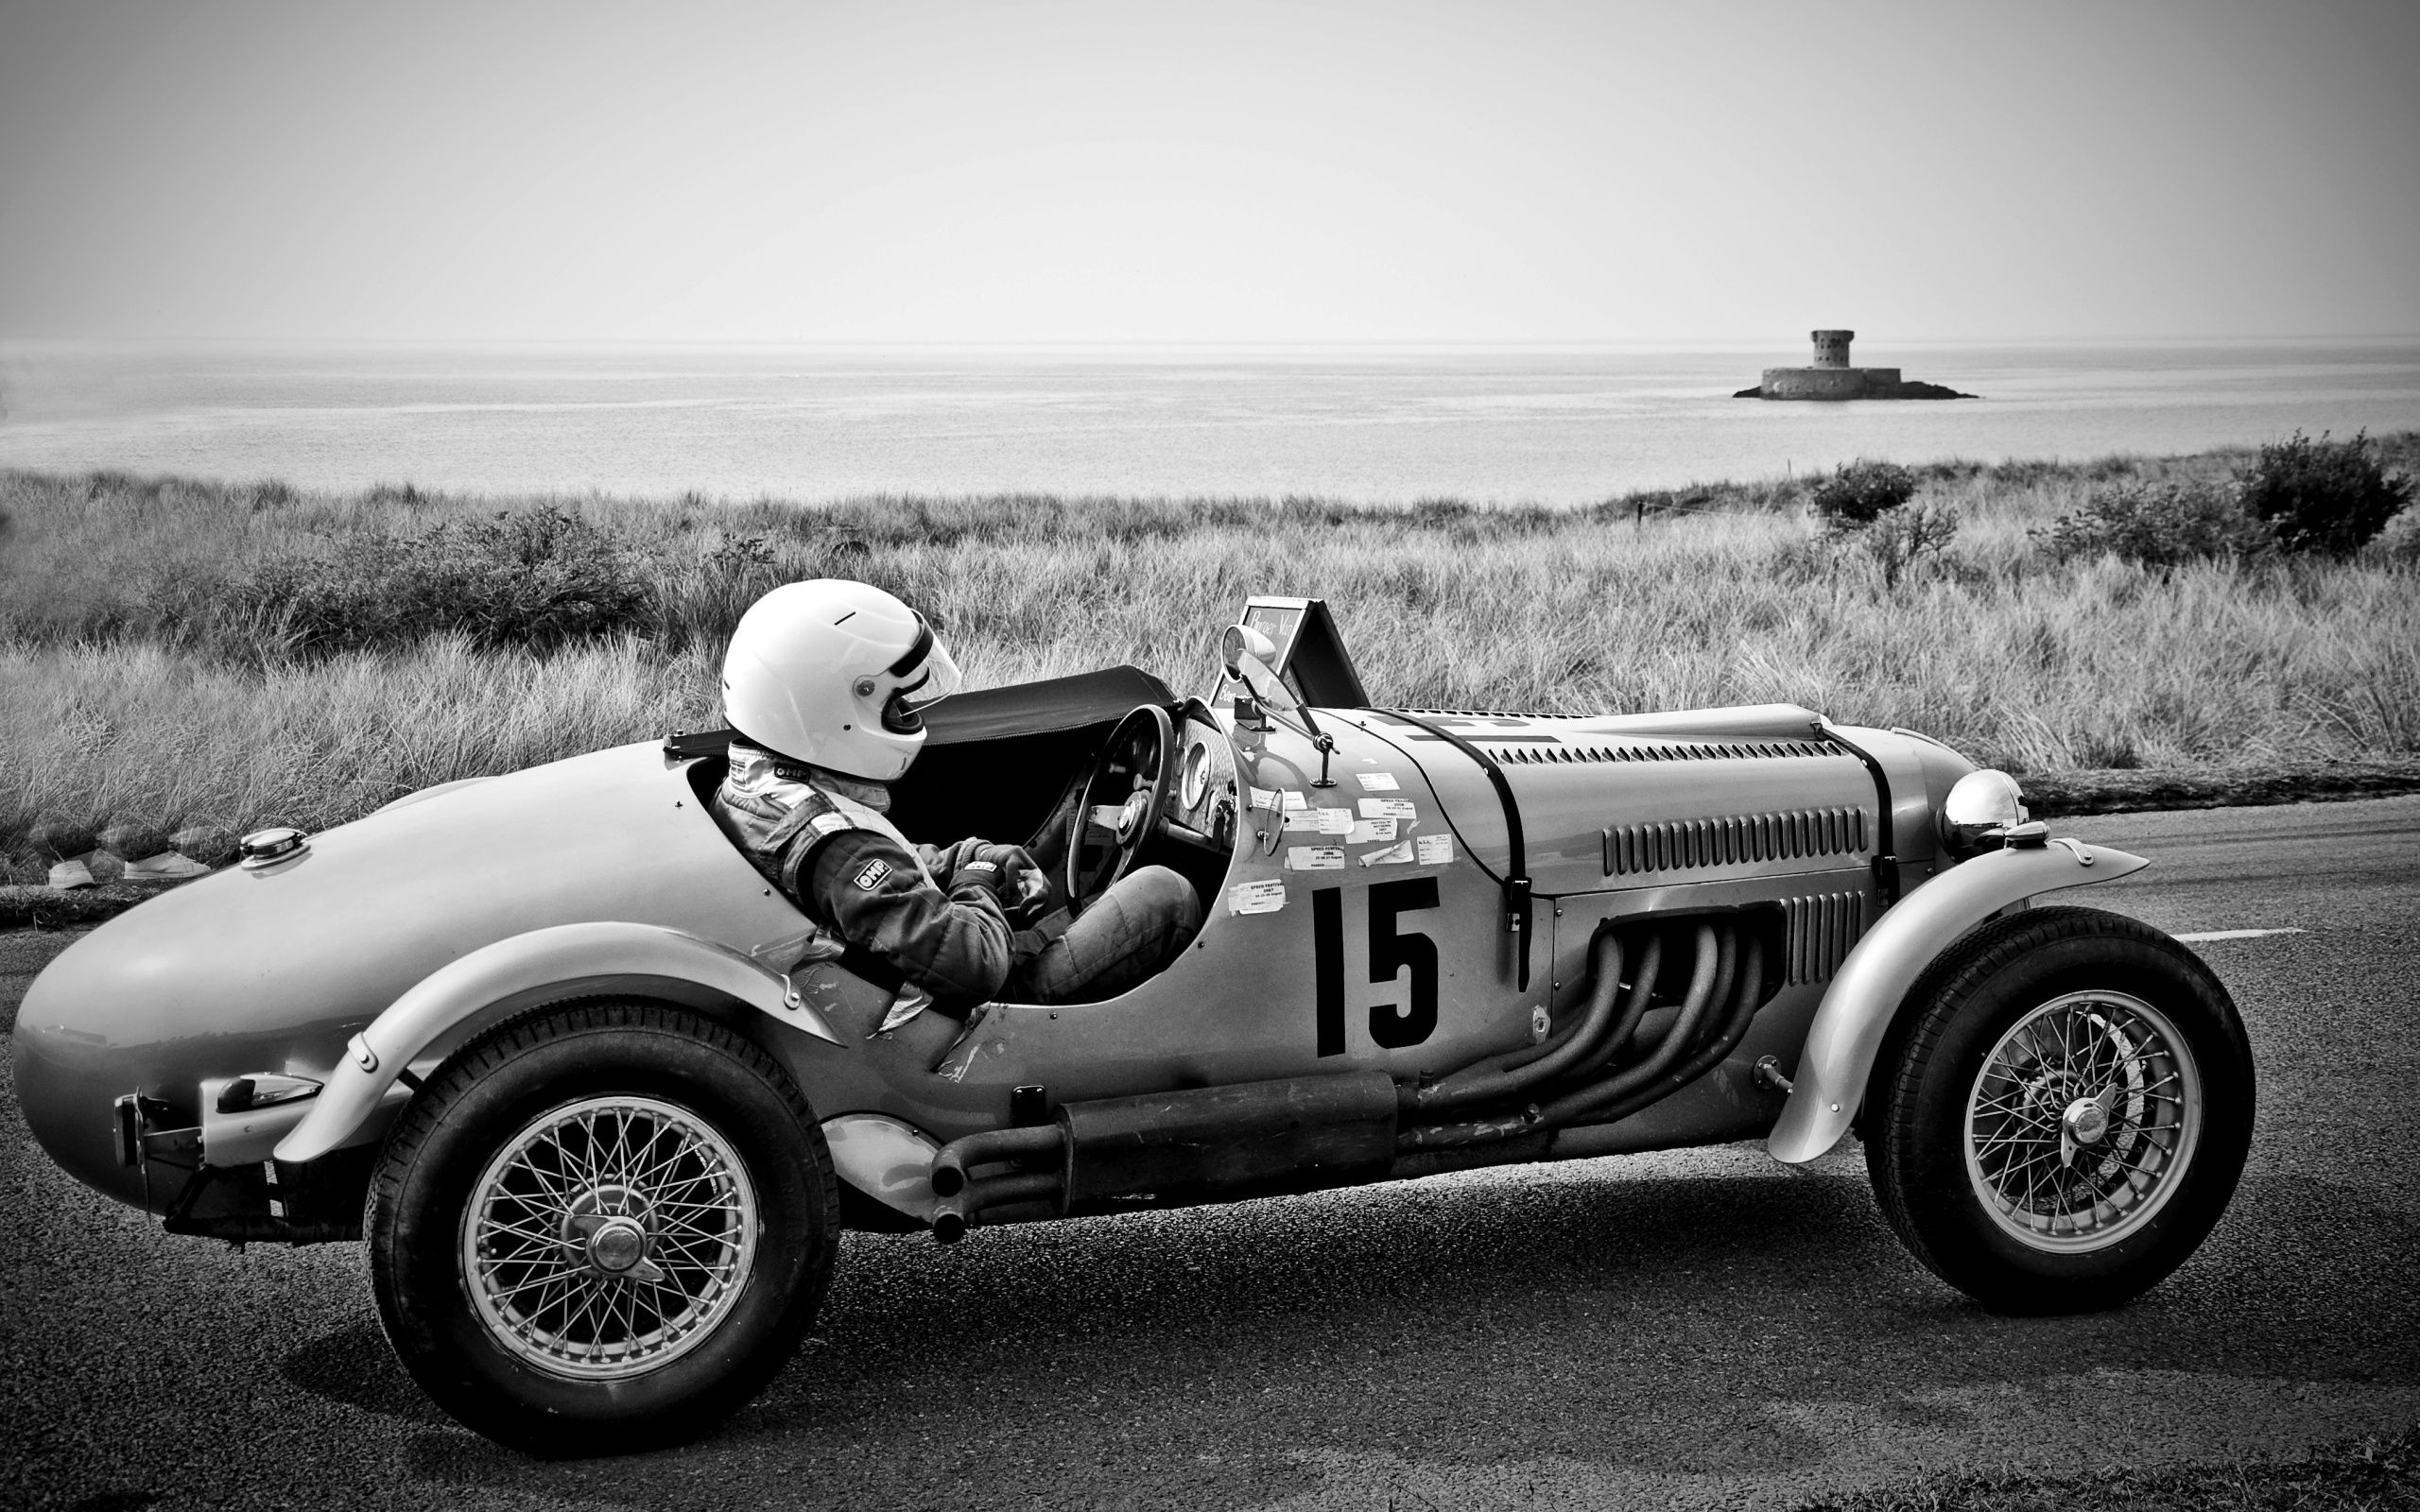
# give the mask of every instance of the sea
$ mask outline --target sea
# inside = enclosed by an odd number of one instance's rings
[[[2070,459],[2254,446],[2293,435],[2420,429],[2420,339],[2161,344],[1858,345],[1855,359],[1979,396],[1945,402],[1775,403],[1732,397],[1768,367],[1806,363],[1805,346],[1665,348],[1273,347],[941,347],[0,343],[0,469],[124,471],[339,490],[392,484],[450,492],[821,500],[873,494],[980,495],[1014,492],[1162,497],[1307,496],[1369,503],[1589,504],[1637,490],[1808,472],[1852,459]]]

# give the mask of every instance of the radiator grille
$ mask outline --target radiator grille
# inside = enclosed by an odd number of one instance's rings
[[[1865,896],[1856,891],[1791,898],[1784,902],[1788,923],[1788,982],[1794,984],[1829,979],[1865,929]]]
[[[1865,811],[1853,806],[1610,827],[1600,831],[1605,875],[1626,875],[1862,852],[1868,848]]]

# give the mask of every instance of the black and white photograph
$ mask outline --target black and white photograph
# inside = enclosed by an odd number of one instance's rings
[[[1911,0],[0,0],[0,1506],[66,1512],[360,1508],[1491,1512],[1655,1508],[1836,1512],[2354,1512],[2420,1506],[2420,12],[2405,0],[1918,5]]]

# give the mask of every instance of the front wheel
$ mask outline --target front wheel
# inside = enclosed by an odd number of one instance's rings
[[[701,1430],[752,1396],[789,1356],[818,1310],[837,1252],[837,1186],[822,1135],[792,1081],[757,1045],[690,1013],[645,1003],[597,1000],[510,1023],[468,1046],[436,1074],[389,1135],[364,1224],[381,1322],[406,1368],[439,1404],[470,1428],[539,1453],[619,1452],[673,1442]]]
[[[1867,1092],[1868,1166],[1882,1211],[1910,1252],[1941,1277],[1995,1310],[2014,1314],[2074,1314],[2116,1306],[2155,1284],[2193,1253],[2224,1211],[2249,1151],[2256,1085],[2247,1037],[2225,989],[2200,960],[2172,939],[2127,918],[2078,907],[2026,910],[1979,927],[1925,973],[1878,1059]]]

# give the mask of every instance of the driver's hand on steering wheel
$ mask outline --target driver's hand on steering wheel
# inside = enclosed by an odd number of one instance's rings
[[[1049,889],[1047,875],[1023,847],[965,840],[950,850],[955,864],[947,885],[953,888],[965,881],[991,887],[1006,914],[1014,918],[1047,908]]]
[[[1001,901],[1006,913],[1013,919],[1027,921],[1047,912],[1052,905],[1049,873],[1022,847],[1004,846],[987,848],[987,854],[996,859],[1006,880]]]

